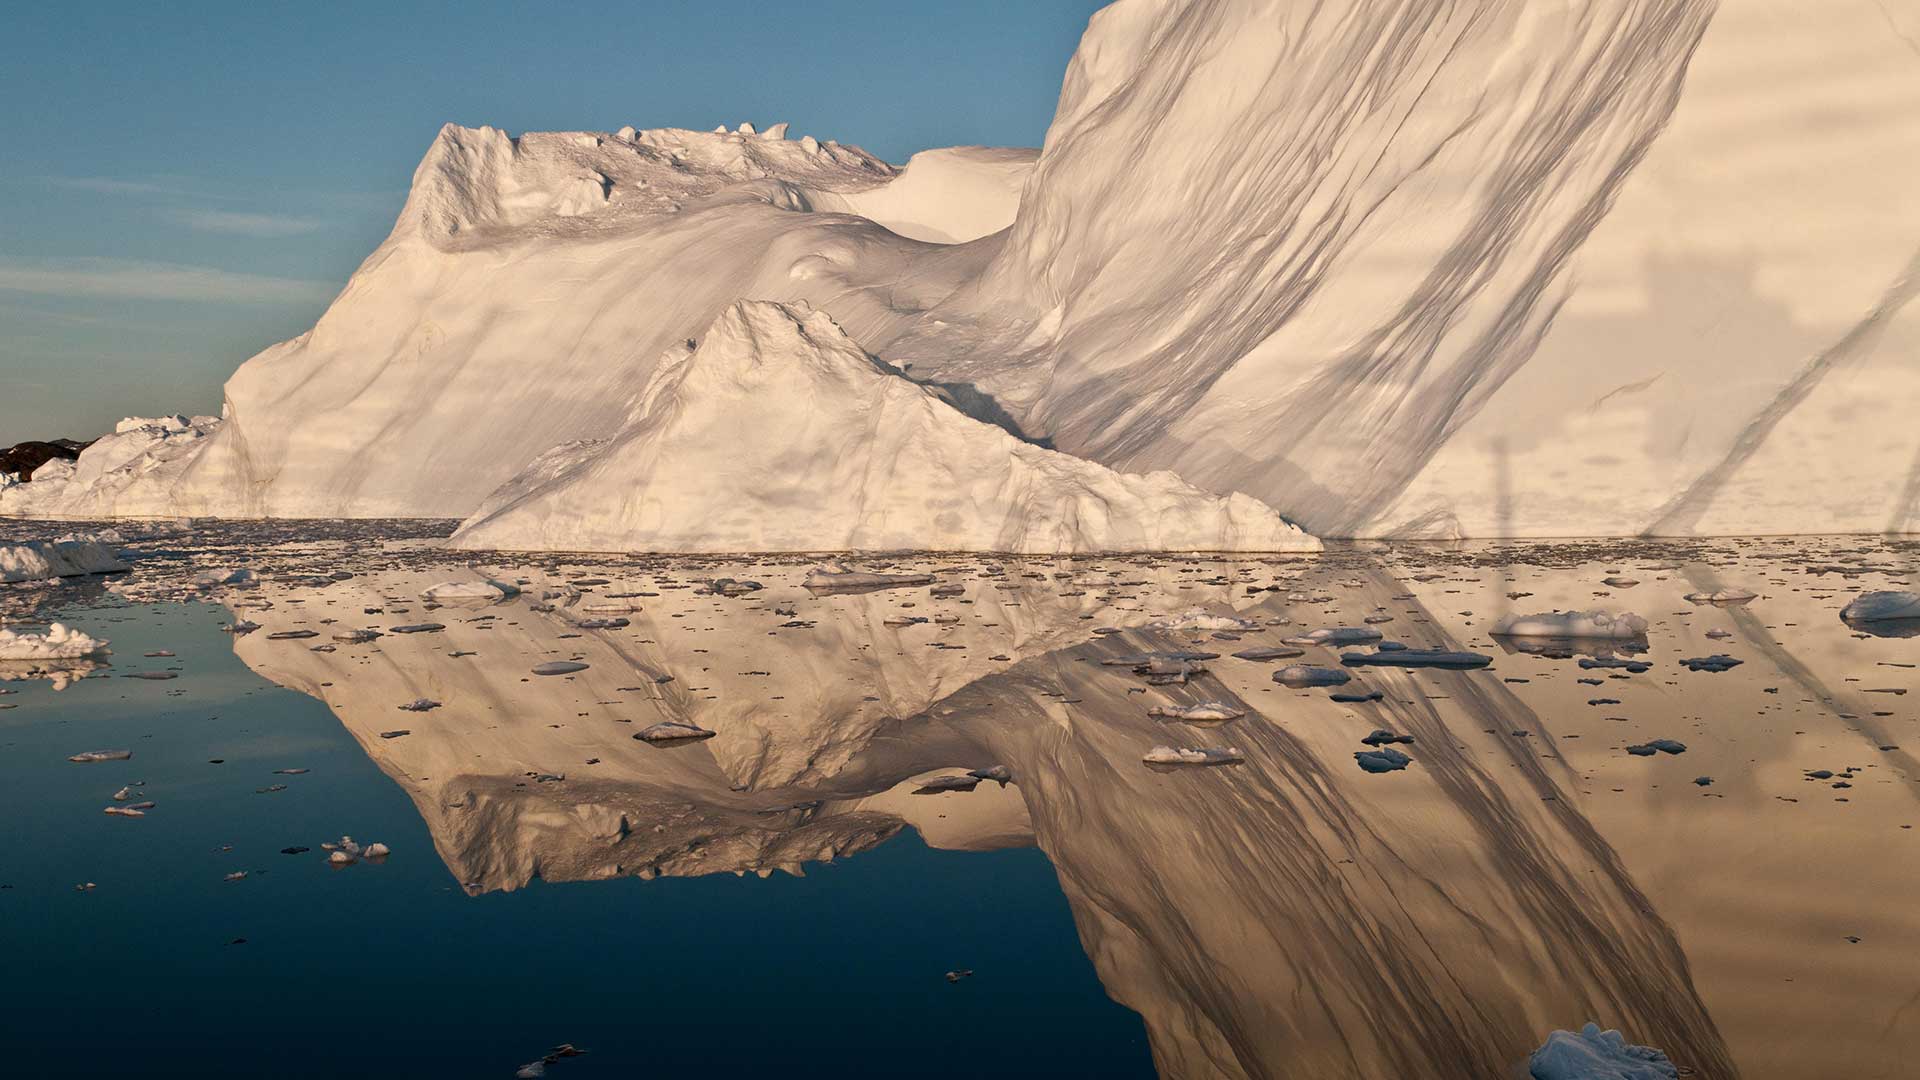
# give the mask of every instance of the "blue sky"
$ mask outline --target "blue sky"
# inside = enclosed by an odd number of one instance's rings
[[[1040,145],[1067,61],[1098,0],[805,0],[631,0],[625,3],[442,2],[282,4],[228,2],[52,4],[16,1],[0,6],[0,164],[0,447],[28,438],[92,437],[123,415],[218,411],[221,382],[247,355],[308,328],[349,274],[392,226],[413,168],[441,123],[490,124],[514,131],[792,122],[794,131],[855,143],[897,163],[924,147],[961,144]]]

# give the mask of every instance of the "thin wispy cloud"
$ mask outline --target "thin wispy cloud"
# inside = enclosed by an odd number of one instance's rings
[[[314,231],[320,228],[323,223],[314,219],[273,214],[207,210],[185,210],[173,216],[194,230],[265,238],[292,236]]]
[[[0,291],[44,295],[220,303],[305,303],[327,300],[339,290],[337,284],[142,260],[99,258],[40,260],[0,257]]]
[[[193,194],[189,191],[176,185],[143,180],[132,180],[104,177],[53,177],[48,180],[55,186],[104,194],[123,195],[168,196]]]

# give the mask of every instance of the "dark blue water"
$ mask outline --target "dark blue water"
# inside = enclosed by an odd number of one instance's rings
[[[550,1077],[631,1076],[1152,1076],[1141,1020],[1107,998],[1080,944],[1051,866],[1036,849],[964,854],[928,849],[911,830],[872,851],[789,878],[720,877],[548,884],[470,898],[458,889],[408,799],[369,762],[321,703],[263,681],[233,657],[218,606],[171,605],[64,612],[66,621],[113,641],[115,666],[57,693],[44,681],[1,683],[0,712],[0,823],[0,1057],[11,1076],[506,1077],[556,1043],[571,1042],[590,1053],[551,1065]],[[329,868],[318,845],[343,834],[393,847],[386,864]],[[140,779],[157,808],[137,821],[102,814],[119,786]],[[71,765],[68,754],[100,748],[132,748],[132,761]],[[119,677],[133,670],[179,670],[170,682]],[[952,967],[978,972],[954,985],[942,976]],[[175,650],[176,659],[142,659],[153,648]],[[274,776],[276,768],[310,768],[306,776]]]

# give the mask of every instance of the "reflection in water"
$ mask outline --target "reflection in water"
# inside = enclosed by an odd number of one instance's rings
[[[491,564],[471,571],[426,549],[274,551],[260,586],[219,595],[258,630],[234,639],[240,658],[267,678],[321,698],[418,808],[445,863],[470,893],[516,889],[531,880],[769,872],[863,851],[911,825],[938,847],[979,848],[1035,843],[1051,858],[1107,992],[1143,1015],[1165,1076],[1506,1076],[1549,1031],[1598,1019],[1709,1077],[1871,1074],[1920,1047],[1919,978],[1896,958],[1920,938],[1913,908],[1913,761],[1898,745],[1913,658],[1899,639],[1858,638],[1832,614],[1853,590],[1901,580],[1900,553],[1801,546],[1695,544],[1471,548],[1375,547],[1272,560],[902,558],[890,572],[934,572],[936,584],[828,594],[803,588],[804,564],[649,559]],[[1317,627],[1363,623],[1411,647],[1497,652],[1489,671],[1355,669],[1344,699],[1275,684],[1273,663],[1232,657]],[[1511,591],[1530,609],[1612,607],[1646,616],[1648,642],[1492,643]],[[1885,947],[1850,951],[1805,866],[1842,853],[1864,897],[1846,914]],[[1175,651],[1215,653],[1187,684],[1152,685],[1112,658]],[[1156,771],[1140,758],[1156,745],[1238,747],[1244,765]],[[1352,759],[1374,729],[1411,735],[1412,768],[1374,776]],[[430,585],[486,577],[521,583],[518,597],[436,606],[418,599]],[[1763,592],[1754,605],[1695,608],[1679,598],[1728,578]],[[1252,629],[1151,629],[1148,621],[1198,609],[1250,622]],[[633,737],[661,721],[697,725],[713,738],[660,746]],[[1729,674],[1689,674],[1675,659],[1732,650],[1747,662]],[[1247,715],[1218,724],[1150,715],[1213,700]],[[1803,773],[1826,762],[1861,771],[1846,792],[1810,788]],[[1651,761],[1624,754],[1624,744],[1677,735],[1687,755]],[[959,791],[931,780],[995,766],[1014,779]],[[1649,662],[1646,673],[1576,663],[1619,655]],[[1313,646],[1302,662],[1338,666],[1339,650]],[[1642,584],[1618,590],[1603,580],[1626,567]],[[568,675],[535,674],[552,662],[587,665]],[[763,584],[711,589],[717,577]]]

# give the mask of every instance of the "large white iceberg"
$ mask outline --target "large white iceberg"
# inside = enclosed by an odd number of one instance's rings
[[[1036,553],[1158,550],[1265,551],[1317,549],[1319,543],[1252,498],[1209,495],[1167,472],[1133,476],[1032,444],[960,411],[941,395],[870,358],[825,313],[768,302],[741,302],[729,308],[694,347],[685,344],[663,359],[627,425],[607,443],[582,449],[564,468],[544,459],[538,482],[513,481],[461,526],[451,542],[458,547],[510,550],[810,551],[924,549]]]
[[[868,350],[977,416],[1118,471],[1170,470],[1211,493],[1244,492],[1322,536],[1536,536],[1911,530],[1920,519],[1911,472],[1920,452],[1920,309],[1920,127],[1909,122],[1920,91],[1920,14],[1912,0],[1702,0],[1426,5],[1390,0],[1128,0],[1096,14],[1067,72],[1056,116],[1039,155],[969,149],[921,154],[902,172],[852,147],[772,130],[507,133],[447,126],[426,152],[398,223],[311,331],[252,358],[226,384],[226,422],[180,457],[156,454],[141,479],[73,476],[63,497],[33,481],[0,494],[3,513],[196,513],[275,516],[468,516],[513,477],[575,466],[571,444],[620,439],[661,355],[743,298],[812,302]]]
[[[1844,620],[1858,622],[1912,619],[1920,621],[1920,593],[1908,591],[1872,591],[1863,593],[1842,609],[1841,616]]]

